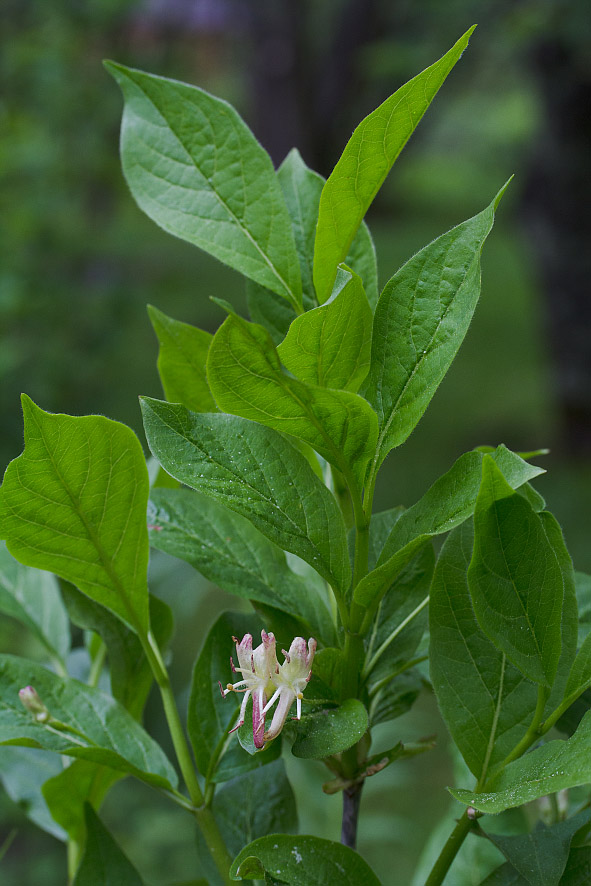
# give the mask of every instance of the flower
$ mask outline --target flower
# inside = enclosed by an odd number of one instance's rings
[[[281,666],[277,661],[274,635],[261,631],[262,642],[256,649],[252,650],[252,635],[246,634],[241,641],[234,637],[239,665],[236,669],[231,659],[232,670],[242,674],[243,679],[233,684],[228,683],[226,689],[220,688],[224,697],[231,692],[244,692],[238,722],[231,732],[243,725],[248,698],[252,695],[253,703],[253,738],[255,746],[258,750],[280,733],[292,705],[296,701],[296,718],[301,719],[301,702],[304,691],[311,675],[311,667],[316,649],[316,639],[310,638],[307,643],[302,637],[296,637],[291,644],[289,652],[283,651],[285,659]],[[265,715],[277,701],[277,706],[274,712],[270,729],[265,733]]]

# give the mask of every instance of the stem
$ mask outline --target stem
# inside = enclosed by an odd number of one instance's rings
[[[73,883],[76,875],[81,858],[81,844],[70,838],[69,838],[67,842],[67,863],[68,885],[69,886]]]
[[[443,882],[455,857],[472,826],[472,821],[468,818],[466,809],[458,821],[452,833],[443,848],[425,883],[425,886],[440,886]]]
[[[538,696],[536,708],[531,722],[526,733],[502,762],[497,766],[493,772],[487,779],[487,783],[491,782],[507,765],[525,753],[534,742],[540,738],[542,734],[551,727],[541,725],[545,704],[548,697],[548,690],[539,684],[538,691]],[[479,784],[475,790],[483,790],[483,786]]]
[[[341,843],[353,849],[356,849],[358,819],[361,797],[364,781],[360,781],[343,791],[343,808],[341,838]]]
[[[392,642],[402,631],[425,607],[429,601],[429,595],[421,601],[421,602],[392,632],[381,645],[372,657],[370,661],[366,663],[362,675],[364,679],[368,676],[381,656]]]
[[[91,687],[97,687],[105,661],[106,655],[106,644],[101,640],[98,650],[91,664],[90,670],[87,683]]]

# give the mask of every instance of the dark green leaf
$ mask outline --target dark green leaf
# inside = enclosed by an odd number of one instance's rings
[[[523,674],[535,682],[551,686],[555,677],[561,650],[561,614],[564,596],[563,576],[557,557],[547,538],[542,521],[523,497],[515,494],[490,455],[484,455],[482,482],[474,514],[475,537],[473,556],[468,572],[468,581],[475,614],[481,628],[492,641]]]
[[[329,388],[356,392],[367,374],[369,368],[372,328],[372,313],[360,278],[342,265],[333,295],[325,304],[298,317],[293,321],[285,338],[277,350],[282,363],[291,373],[302,381]]]
[[[158,370],[167,401],[181,403],[195,412],[217,412],[217,406],[210,391],[206,376],[206,361],[209,348],[213,336],[209,333],[191,325],[174,320],[152,306],[148,306],[148,312],[160,345],[158,361]]]
[[[367,864],[355,851],[341,844],[311,836],[291,836],[280,834],[274,834],[258,839],[244,848],[235,859],[230,870],[230,875],[233,880],[262,876],[262,871],[268,872],[280,882],[296,886],[328,886],[334,884],[341,886],[380,886],[379,881]]]
[[[10,655],[0,655],[0,744],[15,744],[41,748],[70,756],[93,761],[135,776],[150,784],[165,787],[176,784],[176,773],[160,748],[122,706],[109,695],[71,679],[60,678],[40,665]],[[40,722],[22,706],[19,697],[19,689],[33,685],[54,720]]]
[[[200,247],[243,274],[279,294],[295,305],[301,305],[301,285],[299,264],[285,202],[270,159],[238,114],[230,105],[195,87],[107,62],[107,68],[121,86],[125,100],[121,137],[121,153],[124,174],[134,197],[143,211],[165,230]]]
[[[139,440],[128,427],[100,416],[76,417],[46,413],[24,395],[22,399],[25,422],[25,451],[8,466],[0,493],[0,535],[7,540],[8,551],[22,563],[51,571],[71,582],[87,595],[112,611],[134,630],[145,635],[149,627],[147,569],[149,548],[145,517],[149,487],[147,470]]]
[[[207,496],[191,490],[154,490],[151,496],[148,511],[151,546],[187,561],[207,578],[225,590],[238,596],[272,606],[301,617],[312,629],[313,635],[322,639],[333,636],[331,617],[326,601],[288,568],[284,552],[265,538],[245,517],[235,513]]]
[[[422,117],[440,87],[466,47],[473,28],[471,28],[442,58],[403,86],[358,125],[322,191],[320,202],[314,257],[314,281],[319,303],[325,302],[330,295],[338,264],[344,261],[359,225],[396,159]]]
[[[591,631],[591,576],[581,572],[575,572],[575,586],[578,605],[579,621],[579,632],[578,643],[580,647]]]
[[[488,792],[477,794],[470,790],[450,789],[451,793],[461,802],[491,814],[515,807],[563,789],[591,783],[591,712],[587,712],[574,735],[566,740],[554,740],[537,748],[509,764],[495,779]]]
[[[143,886],[143,880],[98,817],[90,805],[86,805],[86,820],[87,838],[85,852],[75,879],[73,886],[124,886]]]
[[[403,513],[395,523],[379,558],[377,567],[359,583],[355,591],[355,599],[360,605],[369,606],[375,604],[388,589],[403,567],[410,561],[429,538],[448,531],[473,515],[481,480],[483,454],[473,451],[464,454],[457,460],[449,471],[437,480],[417,503]],[[545,471],[527,463],[502,445],[495,450],[493,458],[512,487],[516,488]]]
[[[419,673],[411,668],[397,675],[376,692],[371,701],[370,708],[370,719],[372,727],[379,723],[394,720],[406,713],[411,709],[423,688],[424,683]]]
[[[334,586],[344,592],[351,578],[344,523],[335,498],[314,473],[304,456],[273,430],[235,416],[191,413],[183,407],[143,397],[142,404],[146,434],[151,450],[168,472],[176,478],[248,518],[254,526],[278,546],[295,554],[309,563]]]
[[[491,873],[486,879],[481,882],[480,886],[527,886],[528,882],[511,864],[505,863]]]
[[[51,657],[56,658],[62,668],[70,648],[70,630],[67,616],[59,592],[59,587],[54,575],[45,571],[24,566],[10,555],[4,542],[0,542],[0,612],[16,619],[32,631],[45,647]]]
[[[351,698],[344,701],[340,707],[324,709],[313,714],[303,716],[297,727],[296,739],[291,752],[297,757],[321,759],[339,753],[353,746],[364,734],[368,727],[368,714],[364,706],[359,700]]]
[[[454,741],[473,774],[480,779],[502,761],[524,735],[532,718],[537,699],[537,688],[506,660],[506,656],[482,633],[475,616],[467,582],[467,572],[472,553],[473,539],[472,522],[468,521],[450,533],[440,553],[432,584],[429,608],[430,628],[430,674],[441,712]]]
[[[484,211],[438,238],[415,255],[389,280],[381,294],[375,312],[370,370],[364,389],[364,395],[377,412],[380,428],[377,450],[371,470],[376,471],[390,450],[404,442],[417,424],[452,362],[466,334],[480,294],[480,256],[484,241],[492,227],[496,208],[502,195],[502,190]]]
[[[358,486],[362,486],[368,462],[374,450],[377,433],[377,418],[368,403],[356,394],[331,390],[299,381],[287,375],[282,368],[271,337],[263,327],[245,321],[235,316],[229,316],[218,330],[210,347],[207,365],[208,380],[213,394],[221,409],[302,439],[350,479],[353,474]]]
[[[584,847],[571,850],[566,868],[563,876],[560,882],[560,886],[587,886],[591,880],[591,847]]]
[[[52,817],[41,792],[42,785],[49,779],[63,771],[62,763],[56,755],[32,748],[1,746],[0,751],[0,779],[8,796],[18,805],[28,818],[41,828],[58,839],[64,840],[66,836],[64,831]]]

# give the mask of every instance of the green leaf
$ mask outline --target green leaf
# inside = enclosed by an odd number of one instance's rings
[[[471,520],[450,533],[439,555],[431,590],[429,609],[430,631],[430,673],[440,710],[453,739],[473,774],[479,779],[500,764],[524,735],[531,721],[537,700],[537,688],[506,660],[506,656],[482,633],[475,616],[468,587],[467,574],[473,548],[473,531]]]
[[[329,390],[291,378],[283,370],[271,338],[263,327],[249,323],[235,316],[229,316],[217,332],[209,350],[207,369],[210,388],[221,409],[302,439],[350,479],[353,474],[358,486],[362,487],[368,462],[374,450],[377,436],[377,418],[368,403],[357,395],[349,392]]]
[[[273,834],[260,838],[244,848],[234,860],[230,870],[230,877],[234,880],[248,879],[253,876],[262,876],[263,870],[280,882],[295,886],[327,886],[332,883],[341,886],[380,886],[379,881],[362,857],[353,850],[339,843],[311,836],[290,836],[282,834]]]
[[[355,599],[360,605],[369,606],[376,603],[388,589],[403,567],[410,561],[429,538],[447,532],[473,515],[481,480],[483,454],[473,451],[464,454],[457,460],[449,471],[437,480],[417,503],[403,513],[395,523],[381,553],[377,567],[359,583],[355,591]],[[545,471],[527,463],[502,445],[496,449],[493,457],[511,486],[516,488]]]
[[[273,430],[238,417],[219,414],[194,414],[180,406],[143,397],[141,402],[147,439],[153,453],[172,476],[249,519],[253,525],[276,545],[304,559],[342,593],[348,586],[351,576],[344,523],[336,499],[314,473],[304,456]]]
[[[400,673],[379,689],[371,699],[370,710],[370,722],[372,727],[380,723],[396,719],[409,711],[413,706],[424,686],[424,682],[417,670],[411,669]]]
[[[485,240],[493,225],[495,211],[503,192],[504,187],[484,211],[438,238],[415,255],[389,280],[381,294],[375,313],[372,342],[371,365],[363,394],[378,414],[380,429],[377,448],[372,470],[376,471],[390,450],[404,442],[417,424],[450,366],[466,334],[480,294],[480,255]]]
[[[70,618],[78,627],[88,631],[93,631],[101,636],[107,647],[111,690],[113,695],[131,714],[137,720],[141,720],[145,704],[154,679],[151,668],[136,634],[130,630],[107,610],[81,594],[74,588],[65,586],[62,591]],[[171,638],[173,629],[173,617],[170,608],[162,601],[150,594],[150,618],[155,640],[160,650],[165,650]]]
[[[478,794],[471,790],[449,789],[453,796],[461,802],[487,813],[494,814],[561,790],[591,783],[591,710],[583,718],[578,728],[572,737],[566,740],[555,740],[542,745],[506,766],[495,779],[489,791]]]
[[[582,645],[587,636],[591,633],[591,576],[581,572],[575,572],[575,588],[578,605],[579,621],[579,631],[578,644]]]
[[[9,655],[0,655],[0,743],[42,748],[61,754],[93,761],[134,776],[152,785],[165,788],[176,785],[176,773],[161,749],[123,707],[109,695],[71,679],[60,678],[40,665]],[[19,690],[28,685],[34,687],[54,720],[40,722],[24,708],[19,699]]]
[[[90,805],[86,805],[86,820],[87,838],[85,852],[75,879],[73,886],[138,886],[143,886],[143,881],[138,872],[121,850]]]
[[[65,832],[53,819],[49,812],[41,791],[42,785],[53,776],[61,772],[63,768],[60,760],[57,756],[32,748],[1,746],[0,751],[0,780],[8,796],[18,805],[28,818],[45,831],[60,840],[64,840],[66,836]]]
[[[589,883],[591,876],[591,847],[587,846],[571,850],[564,874],[560,882],[560,886],[585,886]]]
[[[212,809],[231,856],[235,856],[249,843],[270,833],[297,833],[298,823],[294,794],[286,774],[283,761],[279,759],[260,770],[246,773],[227,782],[215,792]]]
[[[372,313],[360,278],[342,265],[334,294],[327,303],[296,318],[291,325],[285,339],[276,351],[286,369],[302,381],[329,388],[356,392],[368,372],[371,346],[372,322]]]
[[[72,760],[67,768],[58,767],[62,770],[42,785],[42,794],[53,819],[64,829],[72,840],[83,845],[86,838],[85,804],[90,803],[95,811],[99,810],[106,795],[112,786],[124,777],[124,773],[85,759]]]
[[[166,231],[200,247],[231,267],[287,299],[295,307],[301,306],[301,278],[290,220],[271,160],[236,111],[227,103],[195,87],[106,61],[106,67],[121,87],[125,100],[121,134],[121,151],[123,170],[132,194],[142,210]]]
[[[71,582],[92,599],[109,609],[142,636],[149,628],[147,569],[149,548],[145,517],[149,487],[147,470],[139,440],[128,427],[100,416],[76,417],[46,413],[23,394],[25,451],[8,466],[0,493],[0,536],[6,539],[9,552],[23,564],[48,570]]]
[[[514,492],[490,455],[484,455],[482,481],[474,516],[475,536],[473,556],[468,572],[468,581],[475,614],[481,628],[489,638],[523,674],[535,682],[551,687],[555,676],[561,652],[561,615],[564,596],[564,584],[560,565],[546,535],[542,521],[524,498]]]
[[[333,632],[331,617],[326,601],[288,568],[284,552],[265,538],[247,519],[200,493],[185,489],[173,490],[153,490],[148,509],[148,520],[151,546],[187,561],[209,580],[225,590],[245,599],[261,602],[299,616],[312,628],[315,637],[332,638]]]
[[[495,870],[481,882],[480,886],[527,886],[528,882],[511,864],[505,863]]]
[[[17,620],[26,626],[44,646],[51,657],[57,660],[63,670],[65,660],[70,648],[70,629],[67,615],[60,596],[59,587],[54,575],[45,571],[24,566],[12,557],[8,551],[5,543],[0,542],[0,612]]]
[[[194,666],[189,702],[187,725],[198,768],[208,781],[221,782],[271,762],[280,752],[280,742],[275,742],[264,752],[251,756],[240,747],[236,735],[228,732],[236,725],[241,695],[229,695],[223,698],[220,691],[219,682],[225,685],[231,678],[230,658],[235,652],[233,637],[241,638],[247,633],[252,633],[255,648],[260,641],[260,621],[255,615],[227,612],[222,614],[211,628]],[[252,733],[252,718],[249,726]]]
[[[327,708],[312,714],[303,716],[297,727],[296,739],[291,751],[296,757],[320,759],[342,752],[353,746],[364,735],[368,727],[368,716],[366,708],[359,700],[351,698],[346,700],[337,708]]]
[[[577,815],[548,827],[540,821],[532,833],[510,836],[488,833],[487,836],[531,886],[559,886],[567,864],[571,843],[575,833],[591,821],[591,810],[587,809]]]
[[[449,73],[460,57],[475,27],[471,27],[442,58],[403,86],[362,121],[356,128],[326,184],[321,194],[314,255],[314,281],[319,303],[323,302],[330,296],[338,264],[344,261],[357,230],[369,207],[398,156]]]
[[[166,399],[172,402],[179,402],[196,412],[217,412],[217,406],[209,389],[206,374],[206,363],[207,355],[213,336],[209,333],[191,325],[172,319],[149,304],[148,313],[160,345],[158,361],[158,369]]]

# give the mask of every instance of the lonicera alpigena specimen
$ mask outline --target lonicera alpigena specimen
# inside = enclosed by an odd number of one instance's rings
[[[504,188],[483,211],[434,240],[401,267],[378,294],[375,252],[364,215],[405,143],[468,43],[469,30],[445,56],[396,92],[357,127],[327,182],[310,170],[294,149],[277,170],[233,108],[197,88],[108,63],[125,96],[121,146],[125,177],[139,206],[164,229],[204,249],[246,276],[250,321],[218,299],[227,316],[214,336],[149,308],[160,346],[159,370],[167,400],[141,399],[146,435],[154,459],[148,471],[140,443],[129,429],[105,418],[48,414],[24,396],[25,450],[8,468],[0,494],[3,576],[0,606],[37,633],[50,666],[2,655],[0,739],[6,764],[27,754],[27,778],[36,777],[52,818],[36,818],[67,842],[70,883],[94,883],[99,864],[113,882],[142,882],[96,814],[113,783],[127,773],[141,779],[195,816],[204,881],[215,885],[248,878],[293,884],[376,884],[377,878],[354,847],[362,786],[386,766],[432,747],[425,741],[370,751],[373,727],[406,711],[429,679],[449,731],[467,767],[455,796],[450,839],[416,877],[431,886],[441,883],[463,845],[498,869],[486,883],[582,884],[590,859],[591,718],[584,693],[591,685],[591,639],[577,617],[578,601],[587,602],[591,580],[574,571],[559,526],[530,482],[542,471],[502,445],[466,452],[413,506],[372,514],[373,491],[385,455],[407,441],[463,341],[480,294],[480,254]],[[148,545],[187,560],[207,578],[252,604],[251,613],[223,613],[210,630],[194,667],[185,731],[164,662],[173,622],[169,608],[148,593]],[[331,774],[323,789],[343,794],[342,843],[298,835],[293,793],[281,757],[283,753],[324,761]],[[144,703],[153,680],[159,687],[183,784],[161,748],[140,726]],[[486,817],[558,793],[561,797],[537,829],[526,816],[488,832]],[[87,631],[87,682],[77,682],[69,673],[67,618]],[[217,682],[227,673],[234,641],[240,678],[220,693]],[[235,798],[253,798],[254,817],[237,824]],[[30,746],[55,752],[56,770],[48,776]],[[111,694],[96,688],[107,661]],[[448,535],[436,557],[432,538]],[[288,649],[279,665],[275,647]],[[545,742],[551,726],[561,737]],[[458,867],[452,883],[465,883]],[[71,583],[58,588],[54,574]]]

